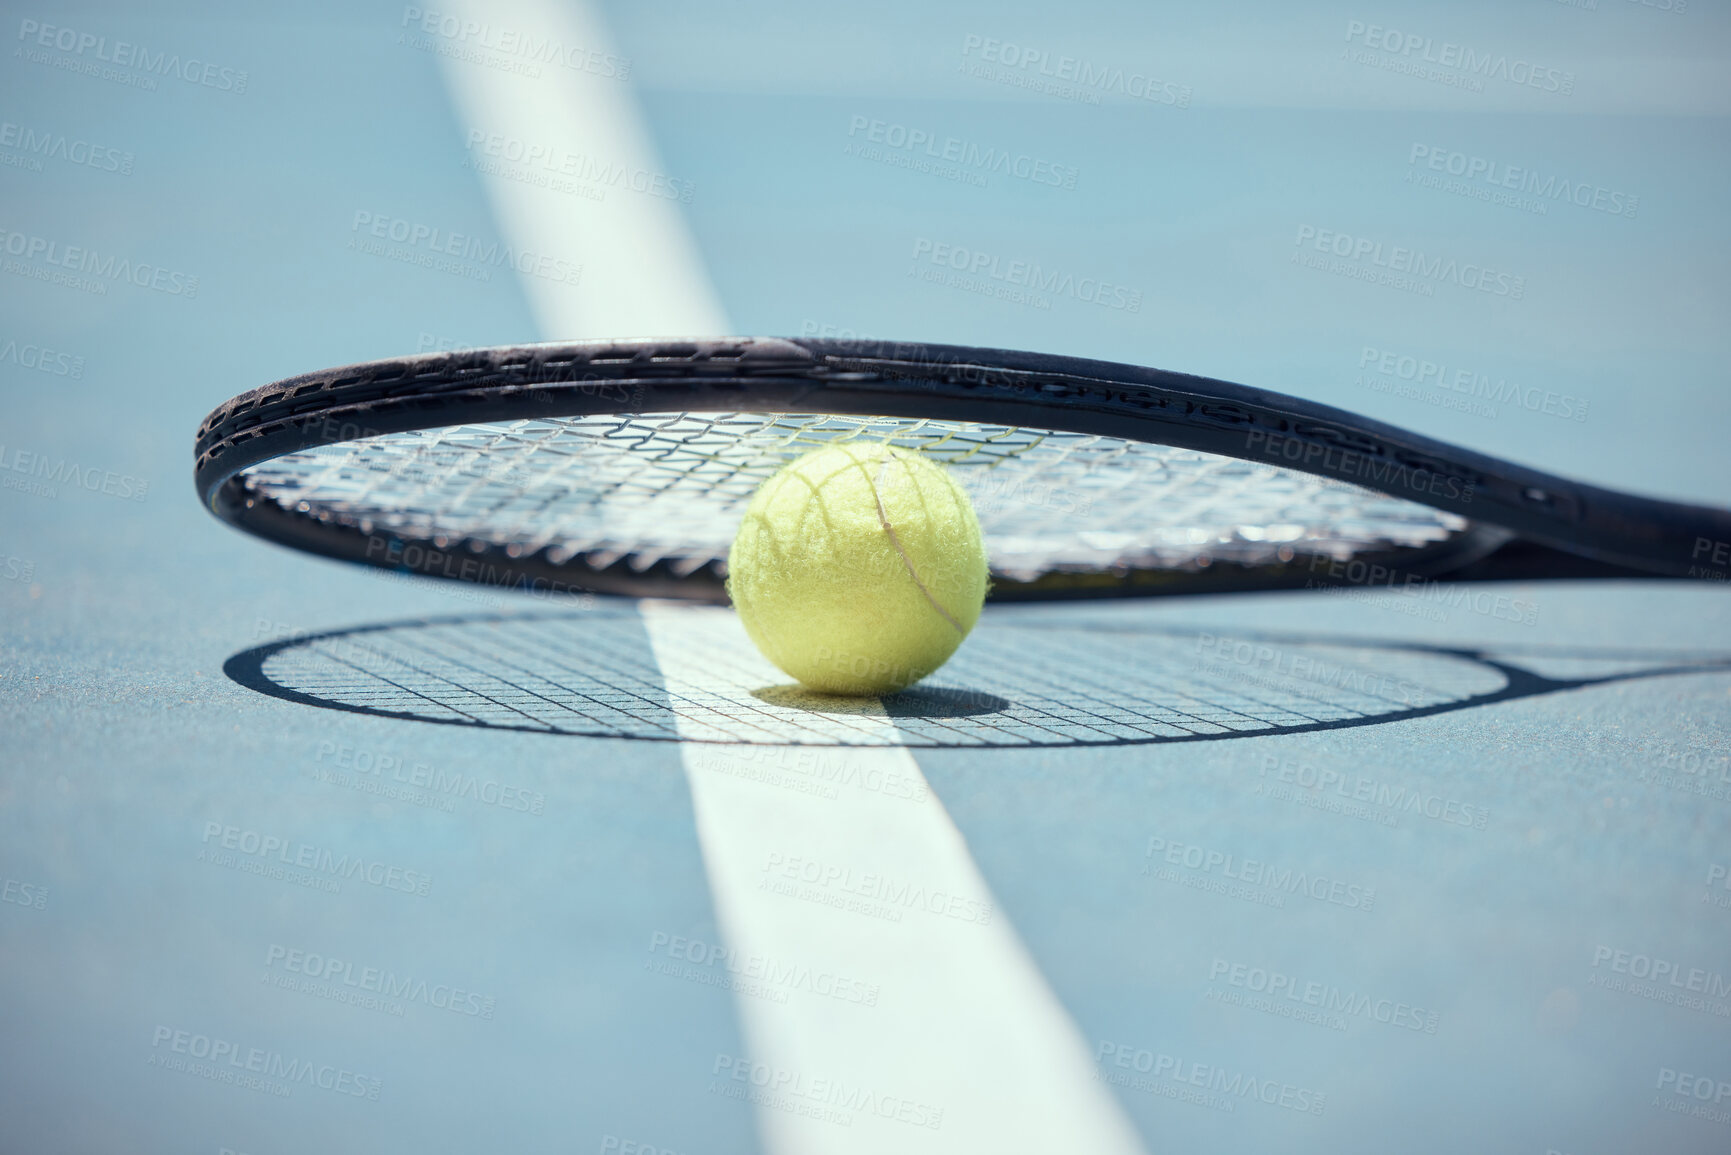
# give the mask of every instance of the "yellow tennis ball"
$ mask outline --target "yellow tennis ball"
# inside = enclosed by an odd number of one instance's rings
[[[846,443],[815,450],[785,466],[761,486],[751,500],[729,554],[728,591],[750,638],[770,661],[810,689],[831,694],[876,695],[901,689],[936,670],[950,657],[977,622],[989,581],[981,529],[968,497],[941,466],[917,454],[878,443]]]

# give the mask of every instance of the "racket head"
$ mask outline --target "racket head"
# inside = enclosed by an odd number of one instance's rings
[[[980,506],[997,599],[1289,588],[1387,575],[1457,572],[1533,528],[1589,556],[1602,551],[1606,504],[1584,488],[1309,403],[1215,381],[1131,366],[1005,351],[895,343],[744,339],[728,341],[614,341],[514,346],[375,362],[290,379],[236,398],[208,416],[198,435],[196,478],[201,498],[216,515],[254,534],[311,552],[408,572],[524,589],[723,600],[726,549],[750,493],[779,466],[818,445],[859,438],[887,441],[943,461]]]

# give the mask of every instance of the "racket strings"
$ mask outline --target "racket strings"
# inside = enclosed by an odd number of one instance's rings
[[[540,419],[457,426],[365,438],[278,457],[246,472],[248,493],[322,521],[448,544],[466,541],[501,547],[513,557],[545,552],[557,564],[579,555],[598,568],[623,559],[639,570],[665,560],[679,573],[723,560],[745,506],[759,485],[788,461],[813,448],[842,441],[876,440],[919,452],[946,464],[976,504],[995,573],[1024,581],[1054,570],[1089,571],[1206,566],[1217,560],[1254,564],[1288,563],[1298,553],[1344,558],[1376,549],[1417,548],[1446,540],[1467,526],[1460,517],[1310,474],[1204,453],[1103,436],[930,419],[757,413],[668,413]]]

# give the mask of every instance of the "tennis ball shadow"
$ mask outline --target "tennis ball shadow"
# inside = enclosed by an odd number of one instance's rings
[[[938,719],[977,716],[999,713],[1009,708],[1009,700],[982,691],[945,687],[914,686],[883,698],[825,694],[816,692],[797,684],[784,684],[752,690],[752,696],[770,706],[821,714],[898,718]]]

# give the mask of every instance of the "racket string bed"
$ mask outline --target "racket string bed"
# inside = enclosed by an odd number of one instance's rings
[[[609,415],[505,421],[372,436],[282,455],[245,472],[248,495],[344,527],[450,544],[465,542],[502,547],[511,558],[544,552],[557,563],[581,555],[598,568],[625,558],[635,569],[666,561],[683,573],[722,562],[744,508],[759,484],[788,461],[820,445],[851,440],[885,441],[943,462],[975,501],[995,573],[1023,581],[1048,572],[1198,567],[1222,560],[1248,565],[1290,562],[1297,553],[1339,558],[1394,548],[1416,549],[1447,540],[1467,525],[1459,516],[1306,473],[1201,452],[1098,435],[931,419],[746,412]]]

